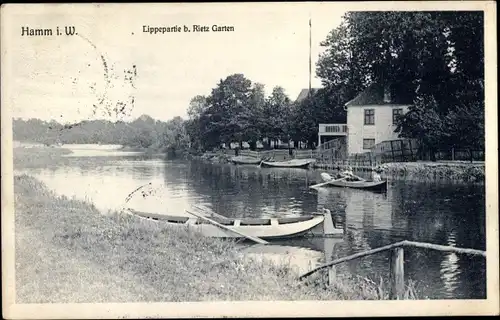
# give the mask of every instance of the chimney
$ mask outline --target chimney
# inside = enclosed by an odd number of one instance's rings
[[[391,90],[390,85],[385,85],[384,88],[384,96],[383,101],[386,103],[391,103],[392,99],[391,98]]]

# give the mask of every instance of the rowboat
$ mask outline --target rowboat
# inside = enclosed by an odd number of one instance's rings
[[[359,189],[363,189],[376,191],[380,191],[387,190],[387,181],[352,181],[339,180],[335,181],[331,181],[327,186],[345,187]]]
[[[333,179],[330,175],[321,173],[321,178],[326,182],[319,185],[324,186],[344,187],[349,188],[362,189],[374,191],[383,191],[387,190],[387,180],[381,181],[369,181],[367,180],[349,181],[341,179]]]
[[[238,156],[233,156],[230,161],[234,164],[237,165],[253,164],[257,165],[261,163],[262,160],[257,158],[252,157]]]
[[[330,211],[326,210],[324,214],[294,217],[272,218],[238,218],[236,219],[219,216],[213,216],[209,218],[224,226],[224,229],[205,220],[188,216],[173,216],[139,211],[129,208],[128,212],[141,218],[163,222],[174,227],[183,227],[190,228],[198,232],[207,237],[224,238],[242,238],[241,234],[264,239],[271,239],[288,238],[302,236],[308,233],[318,236],[322,235],[332,236],[343,235],[343,229],[336,227],[332,221]],[[324,224],[325,220],[328,224]]]
[[[291,159],[293,160],[278,162],[274,162],[262,161],[261,163],[261,167],[271,167],[290,168],[301,168],[305,169],[309,168],[310,165],[316,161],[313,159]]]

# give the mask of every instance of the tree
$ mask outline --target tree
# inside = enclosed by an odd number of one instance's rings
[[[309,148],[313,148],[318,139],[318,128],[320,123],[346,123],[346,112],[343,107],[343,105],[338,103],[338,98],[332,88],[323,88],[315,91],[303,100],[297,103],[293,110],[293,115],[291,121],[292,125],[291,136],[294,141],[303,141],[307,142]]]
[[[254,83],[250,91],[248,100],[247,105],[243,107],[243,112],[240,116],[247,125],[243,128],[243,140],[249,142],[251,150],[255,150],[257,141],[261,139],[262,134],[263,114],[264,109],[265,105],[265,88],[263,84],[258,83]]]
[[[338,28],[334,29],[330,32],[325,40],[319,44],[325,49],[325,52],[320,54],[316,70],[317,76],[321,78],[324,86],[330,90],[331,98],[335,100],[335,105],[343,105],[357,95],[369,81],[369,71],[367,65],[361,64],[359,60],[361,53],[361,49],[355,46],[353,39],[349,36],[349,26],[344,22]]]
[[[233,141],[243,142],[244,138],[248,138],[251,127],[253,124],[249,101],[252,83],[241,74],[234,74],[221,81],[212,91],[211,95],[207,99],[208,108],[206,112],[208,121],[207,126],[207,134],[213,138],[218,135],[220,141],[229,144]]]
[[[288,141],[290,132],[287,123],[291,109],[291,101],[282,87],[277,86],[273,88],[271,95],[266,99],[263,110],[262,132],[262,136],[274,140]]]
[[[186,150],[189,144],[189,139],[188,135],[186,131],[185,123],[183,119],[179,117],[176,117],[166,122],[165,126],[165,130],[161,136],[161,145],[162,149],[166,151],[170,156],[176,156],[178,150]]]
[[[397,130],[401,130],[401,137],[416,138],[420,141],[419,145],[430,151],[431,160],[435,161],[434,154],[449,136],[449,135],[444,117],[437,112],[437,103],[433,96],[425,95],[419,95],[416,99],[414,104],[406,115],[399,120]],[[406,127],[406,131],[402,129]]]
[[[185,129],[188,136],[192,148],[196,150],[201,150],[203,146],[203,138],[206,133],[206,129],[204,119],[207,108],[208,108],[207,99],[205,96],[197,95],[191,99],[188,109],[187,113],[189,119],[185,123]]]
[[[195,119],[199,119],[201,116],[205,111],[208,106],[207,105],[207,99],[206,97],[201,95],[197,95],[191,99],[187,112],[189,120]]]
[[[315,137],[317,137],[317,124],[314,115],[313,111],[314,103],[312,97],[307,97],[296,105],[294,109],[294,113],[292,117],[293,124],[293,128],[291,134],[292,139],[297,142],[305,141],[311,149],[314,142]]]

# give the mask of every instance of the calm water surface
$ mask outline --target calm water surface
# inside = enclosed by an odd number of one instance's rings
[[[325,206],[345,220],[346,234],[342,240],[307,239],[283,241],[279,244],[298,248],[303,251],[324,253],[333,257],[340,257],[403,240],[410,240],[485,250],[485,186],[422,182],[390,181],[387,193],[376,193],[349,189],[333,188],[310,189],[309,186],[320,182],[320,170],[284,169],[202,163],[195,161],[168,161],[161,158],[133,153],[123,154],[110,147],[102,147],[92,152],[97,147],[74,147],[75,152],[64,165],[49,169],[36,169],[23,171],[40,179],[59,194],[91,201],[104,212],[117,209],[124,205],[126,197],[134,190],[150,182],[152,187],[140,189],[150,192],[144,197],[139,191],[126,205],[140,210],[174,214],[183,214],[194,205],[203,205],[222,215],[234,217],[252,217],[293,216],[318,212]],[[421,249],[405,249],[405,271],[408,278],[415,281],[420,298],[485,298],[486,286],[485,262],[483,258]],[[376,282],[382,277],[389,277],[389,253],[382,253],[346,263],[339,270],[372,279]]]

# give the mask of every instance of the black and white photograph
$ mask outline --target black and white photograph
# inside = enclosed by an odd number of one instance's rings
[[[1,9],[2,277],[3,316],[7,319],[259,317],[462,315],[499,315],[496,2],[484,1],[373,2],[23,4],[3,4]]]

